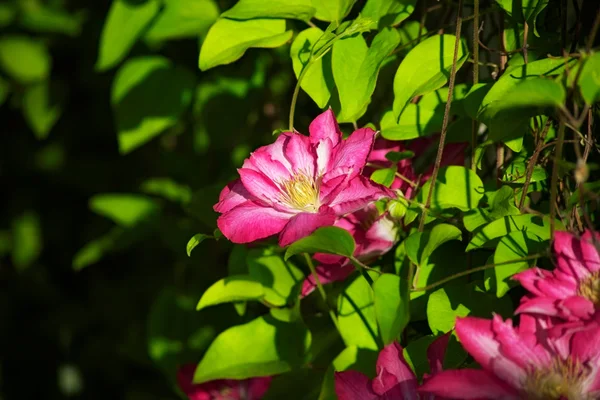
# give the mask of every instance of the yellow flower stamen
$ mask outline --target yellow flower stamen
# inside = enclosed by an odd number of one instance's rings
[[[600,272],[595,272],[583,280],[579,285],[578,290],[578,294],[583,297],[584,297],[592,302],[597,305],[600,305]]]
[[[315,182],[315,180],[303,173],[298,173],[291,179],[282,183],[281,182],[282,192],[281,200],[289,206],[296,209],[306,212],[311,212],[316,213],[318,210],[320,205],[319,198],[319,182]]]
[[[583,393],[582,383],[589,373],[589,368],[584,365],[580,362],[569,357],[565,360],[559,359],[555,359],[549,369],[541,369],[533,370],[528,376],[524,383],[523,388],[527,396],[526,399],[531,400],[558,400],[562,399],[577,400],[591,400],[591,398]]]

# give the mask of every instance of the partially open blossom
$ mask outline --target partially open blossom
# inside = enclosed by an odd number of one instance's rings
[[[592,241],[592,236],[590,232],[586,232],[581,238],[567,232],[556,232],[553,247],[556,258],[557,267],[552,271],[533,268],[517,274],[513,278],[519,281],[531,294],[524,296],[516,312],[521,313],[531,313],[561,318],[569,321],[588,320],[600,309],[600,256]]]
[[[180,388],[190,400],[260,400],[268,390],[272,377],[260,377],[243,380],[218,380],[206,382],[202,384],[193,384],[192,381],[196,365],[191,364],[180,367],[177,373],[177,380]]]
[[[285,246],[311,233],[319,227],[333,224],[338,217],[354,212],[381,198],[393,196],[393,192],[361,175],[374,140],[375,132],[368,128],[358,129],[344,141],[332,111],[328,110],[317,117],[309,126],[310,138],[295,132],[282,133],[273,144],[262,147],[254,151],[239,170],[240,178],[224,188],[214,209],[222,214],[217,221],[218,226],[225,237],[236,243],[246,243],[279,234],[279,245]]]
[[[416,400],[420,399],[417,389],[418,385],[417,378],[405,360],[403,354],[403,348],[395,342],[385,347],[379,354],[376,366],[376,377],[372,380],[358,371],[335,372],[335,389],[339,400]],[[444,357],[449,338],[449,333],[435,340],[430,346],[427,352],[431,375],[435,375],[441,371]],[[424,399],[430,400],[436,398],[431,396]]]
[[[367,161],[371,166],[365,169],[364,175],[369,176],[374,172],[375,166],[383,168],[391,167],[394,163],[386,158],[386,154],[390,152],[396,152],[411,151],[415,153],[415,158],[400,160],[397,164],[397,172],[409,181],[416,182],[419,178],[414,168],[414,160],[425,153],[427,149],[433,146],[437,147],[439,136],[433,136],[416,139],[406,144],[404,142],[392,141],[381,138],[376,139],[372,150]],[[463,165],[465,160],[464,151],[469,144],[463,143],[450,143],[445,146],[442,158],[441,166],[458,165]],[[406,198],[412,198],[414,194],[414,187],[400,177],[396,177],[392,183],[391,188],[401,190]],[[420,177],[420,182],[424,182],[431,177],[434,167],[432,163]]]
[[[591,323],[587,329],[575,330],[571,333],[558,336],[550,335],[542,319],[538,319],[527,315],[522,315],[520,326],[515,329],[510,320],[505,322],[496,314],[492,320],[469,317],[456,319],[456,333],[463,346],[482,368],[481,370],[465,369],[444,371],[434,376],[421,387],[420,391],[453,399],[554,400],[590,400],[600,398],[600,325]]]
[[[398,229],[397,224],[389,217],[388,212],[380,215],[375,205],[371,204],[363,209],[348,215],[336,221],[335,226],[343,228],[352,234],[356,244],[354,256],[361,261],[367,262],[388,252],[396,244]],[[325,254],[316,254],[315,259],[322,263],[315,268],[319,279],[322,284],[343,280],[355,270],[348,258]],[[315,289],[316,283],[312,274],[305,279],[302,289],[302,296],[306,296]]]

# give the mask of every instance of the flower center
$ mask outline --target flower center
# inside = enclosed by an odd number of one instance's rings
[[[595,272],[580,282],[578,289],[578,294],[583,297],[584,297],[592,302],[597,305],[600,305],[600,272]]]
[[[311,212],[316,213],[318,210],[320,205],[319,198],[319,183],[314,181],[312,178],[302,173],[298,173],[291,179],[282,183],[282,198],[281,200],[291,207],[306,212]]]
[[[583,381],[589,373],[589,369],[585,367],[582,363],[569,357],[565,360],[559,359],[554,360],[550,368],[534,370],[529,374],[524,383],[523,388],[526,396],[523,398],[529,400],[559,400],[563,399],[576,400],[585,400],[589,398],[583,393],[582,386]]]

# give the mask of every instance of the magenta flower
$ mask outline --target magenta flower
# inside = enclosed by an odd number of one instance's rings
[[[377,139],[367,161],[371,165],[363,171],[365,175],[370,177],[376,167],[385,168],[391,167],[394,163],[387,159],[386,156],[389,152],[396,152],[411,151],[415,153],[417,157],[423,154],[426,150],[432,146],[437,148],[438,136],[415,139],[406,145],[402,142],[392,141],[381,138]],[[465,160],[464,151],[468,144],[464,143],[452,143],[445,146],[442,158],[441,166],[458,165],[463,165]],[[419,180],[423,182],[430,178],[433,171],[433,164],[419,177],[415,171],[413,165],[414,159],[403,159],[397,163],[397,172],[409,180],[415,182]],[[401,190],[406,198],[412,198],[414,194],[414,188],[407,182],[399,177],[396,177],[390,188]]]
[[[206,382],[202,384],[193,384],[192,382],[194,373],[196,366],[192,364],[181,366],[177,372],[177,379],[179,388],[183,391],[190,400],[260,400],[268,390],[272,377],[260,377],[243,380],[218,380]]]
[[[363,209],[348,215],[336,221],[335,226],[343,228],[352,234],[356,243],[354,256],[361,261],[367,262],[386,253],[393,247],[397,240],[398,226],[386,213],[380,215],[375,205],[371,204]],[[343,280],[355,270],[348,258],[325,254],[316,254],[315,259],[323,264],[316,266],[317,275],[322,284]],[[316,283],[312,274],[305,279],[302,289],[302,297],[310,294],[316,287]]]
[[[444,371],[434,376],[421,387],[420,391],[453,399],[554,400],[590,400],[600,398],[600,325],[591,323],[587,329],[576,330],[572,333],[559,336],[550,335],[542,319],[538,319],[527,315],[522,315],[520,327],[514,328],[510,320],[505,322],[496,314],[492,320],[469,317],[456,319],[456,334],[467,351],[483,369],[479,370],[471,369],[452,370]]]
[[[556,317],[571,321],[588,320],[600,309],[600,256],[592,241],[592,233],[586,232],[580,239],[567,232],[556,232],[553,246],[558,265],[552,272],[537,268],[533,268],[517,274],[513,278],[519,281],[531,294],[523,297],[520,305],[517,309],[516,313],[530,313]]]
[[[335,389],[339,400],[416,400],[420,398],[417,389],[417,379],[414,373],[404,359],[402,347],[398,343],[394,342],[383,349],[379,354],[376,366],[377,377],[370,381],[368,377],[357,371],[335,372]],[[430,346],[427,352],[430,365],[430,372],[435,375],[441,371],[444,357],[450,334],[446,334],[435,340]],[[432,395],[428,400],[435,399]]]
[[[221,193],[219,201],[213,208],[221,214],[216,223],[225,237],[236,243],[247,243],[279,234],[279,245],[285,246],[311,233],[320,226],[333,225],[338,217],[356,211],[381,198],[393,196],[393,192],[360,175],[373,145],[375,132],[368,128],[358,129],[344,141],[332,111],[328,110],[317,117],[309,126],[310,138],[295,132],[281,134],[274,143],[257,149],[244,163],[239,171],[240,179],[230,183]]]

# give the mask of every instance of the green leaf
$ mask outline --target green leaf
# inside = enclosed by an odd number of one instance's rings
[[[331,96],[334,86],[333,76],[331,70],[331,53],[327,53],[324,57],[312,62],[305,74],[301,83],[301,87],[315,102],[319,108],[325,108]],[[294,72],[297,78],[309,61],[314,47],[317,42],[323,35],[323,31],[315,27],[301,31],[294,40],[291,46],[290,55],[292,59]]]
[[[156,0],[142,0],[138,1],[122,0],[113,0],[110,10],[104,24],[100,39],[99,53],[95,68],[99,71],[105,71],[115,66],[128,54],[130,50],[159,11],[160,6],[160,2]]]
[[[372,18],[375,22],[374,28],[381,29],[390,25],[395,26],[399,24],[411,15],[415,8],[416,0],[368,0],[361,11],[361,16]]]
[[[512,184],[524,184],[526,180],[526,176],[527,166],[529,159],[522,157],[517,157],[506,168],[502,179],[504,182],[508,182]],[[545,168],[539,166],[535,166],[532,173],[530,180],[531,183],[546,180],[547,176]]]
[[[261,283],[249,276],[243,275],[236,275],[221,279],[212,285],[204,292],[197,305],[195,310],[200,310],[206,307],[224,303],[252,300],[258,300],[264,298],[265,292]]]
[[[345,289],[338,298],[338,327],[343,340],[346,346],[350,346],[355,345],[360,348],[378,350],[379,346],[379,339],[373,291],[366,280],[362,275],[358,275]]]
[[[455,226],[447,224],[438,224],[431,229],[431,231],[423,232],[415,232],[406,238],[404,244],[407,255],[412,262],[419,266],[425,266],[428,262],[429,258],[436,249],[446,242],[453,240],[462,240],[462,235],[460,230]]]
[[[0,3],[0,27],[5,27],[11,24],[15,18],[17,14],[17,9],[14,3],[7,2],[5,3]]]
[[[401,24],[401,26],[397,28],[399,33],[401,37],[401,41],[400,46],[397,50],[399,55],[403,57],[411,51],[415,46],[419,44],[419,37],[420,35],[423,39],[428,32],[426,27],[422,26],[419,21],[411,21],[407,21]]]
[[[466,229],[472,232],[480,226],[506,216],[513,215],[518,215],[521,213],[515,204],[515,197],[513,189],[508,186],[502,186],[500,189],[494,192],[486,192],[487,198],[488,196],[489,209],[479,208],[471,210],[464,214],[463,221]]]
[[[527,107],[523,109],[506,107],[513,101],[522,101],[522,99],[513,99],[510,95],[512,90],[520,91],[516,86],[536,77],[560,75],[567,66],[571,67],[576,60],[572,58],[566,62],[562,59],[550,59],[546,58],[526,64],[511,65],[489,90],[482,101],[478,112],[477,119],[483,122],[488,126],[491,140],[505,142],[516,139],[522,140],[522,137],[529,131],[529,118],[537,113],[538,107]],[[539,97],[527,90],[527,98],[532,97],[540,101]],[[548,89],[556,95],[556,89]],[[512,148],[518,152],[520,148]]]
[[[26,36],[16,35],[5,35],[0,38],[0,66],[9,76],[23,84],[28,84],[44,80],[50,75],[51,57],[45,45],[39,41]]]
[[[472,86],[463,101],[463,106],[468,117],[472,119],[476,119],[477,117],[478,111],[480,108],[483,100],[491,88],[493,83],[479,83]]]
[[[512,317],[513,308],[510,299],[506,297],[499,299],[494,296],[482,292],[470,284],[471,288],[464,285],[450,285],[437,290],[431,294],[427,303],[427,319],[432,332],[435,334],[448,332],[454,328],[457,317],[464,317],[469,315],[484,318],[491,318],[493,313],[497,313],[506,318]]]
[[[375,313],[380,332],[384,345],[394,342],[402,332],[410,320],[409,309],[409,300],[408,283],[401,280],[400,276],[389,274],[383,274],[375,281],[373,286]]]
[[[536,20],[538,16],[548,4],[551,0],[522,0],[522,7],[523,17],[525,21],[530,22],[533,26],[534,30],[534,34],[539,37],[540,36],[537,30]]]
[[[440,131],[443,123],[443,119],[444,111],[443,107],[430,108],[417,104],[408,104],[397,122],[393,111],[389,111],[384,114],[380,123],[381,127],[381,135],[388,140],[397,140],[397,141],[414,139],[429,136]]]
[[[38,32],[52,32],[65,34],[73,37],[77,36],[81,33],[81,29],[85,16],[83,12],[78,12],[75,14],[70,14],[62,9],[55,6],[35,1],[20,1],[20,9],[19,22],[24,28]]]
[[[334,22],[338,26],[348,14],[350,11],[356,0],[330,0],[326,1],[318,0],[312,0],[312,4],[316,10],[315,18],[324,21]]]
[[[200,233],[195,235],[188,241],[188,242],[186,246],[186,252],[189,258],[190,256],[191,258],[191,253],[195,247],[199,245],[201,243],[206,239],[215,238],[211,235],[209,235]]]
[[[250,277],[261,283],[264,288],[265,293],[264,300],[269,304],[276,307],[282,307],[291,304],[298,296],[301,284],[304,279],[304,274],[293,264],[289,261],[284,261],[280,254],[273,254],[267,250],[251,250],[248,255],[246,260]]]
[[[169,178],[149,178],[140,185],[140,190],[145,193],[160,196],[173,202],[184,204],[191,202],[192,193],[189,186],[180,184]]]
[[[210,29],[200,50],[199,67],[203,72],[218,65],[229,64],[241,58],[248,48],[273,48],[278,47],[289,41],[293,35],[293,31],[285,31],[286,21],[281,19],[256,19],[245,21],[238,21],[224,18],[218,20]]]
[[[265,315],[245,324],[232,327],[222,333],[213,341],[196,369],[193,381],[197,384],[218,379],[244,379],[252,377],[274,375],[290,371],[303,365],[305,361],[305,355],[310,346],[311,340],[310,331],[299,321],[289,322],[283,321],[272,315]]]
[[[595,53],[586,59],[578,82],[578,86],[582,96],[586,103],[590,105],[596,102],[600,101],[600,53]]]
[[[113,220],[116,224],[125,227],[131,227],[157,214],[159,207],[155,201],[145,196],[130,194],[107,194],[94,195],[89,201],[89,206],[92,211]]]
[[[374,38],[369,48],[362,34],[335,42],[332,52],[332,67],[335,84],[338,90],[341,109],[337,116],[338,122],[354,122],[364,114],[374,91],[379,71],[384,61],[400,43],[400,37],[397,31],[391,28],[384,28]]]
[[[546,242],[538,236],[528,231],[516,231],[510,233],[502,238],[495,249],[493,263],[498,264],[528,256],[542,250],[541,242]],[[498,265],[492,270],[495,276],[496,290],[496,296],[500,298],[506,294],[512,287],[517,285],[517,282],[510,280],[513,275],[519,272],[526,270],[536,260],[530,260],[526,261],[522,261],[506,264]]]
[[[274,18],[289,19],[310,20],[317,10],[312,6],[311,0],[240,0],[230,9],[222,13],[222,17],[231,19],[246,20],[260,18]]]
[[[43,246],[42,233],[40,221],[38,215],[30,210],[20,215],[16,216],[12,223],[12,261],[16,269],[21,272],[28,268],[40,256]]]
[[[394,167],[377,169],[372,173],[370,179],[375,182],[385,186],[389,188],[395,180],[397,168],[395,165]]]
[[[151,42],[190,37],[204,36],[210,27],[219,18],[219,9],[214,0],[164,0],[164,6],[145,34],[144,38]]]
[[[407,159],[413,158],[416,154],[412,151],[408,150],[399,152],[393,151],[391,151],[387,153],[386,153],[385,157],[390,161],[394,162],[398,162]]]
[[[347,257],[352,257],[355,249],[355,243],[351,234],[344,229],[332,226],[327,226],[318,229],[310,235],[297,241],[288,247],[285,256],[286,261],[292,256],[301,253],[319,253],[334,254]]]
[[[393,108],[396,118],[400,117],[409,102],[416,96],[431,92],[443,86],[448,80],[453,61],[455,36],[446,34],[431,37],[423,41],[411,50],[403,60],[396,73],[394,80],[394,101]],[[468,55],[465,44],[461,40],[457,57],[457,70],[461,67],[466,60]]]
[[[497,113],[508,112],[516,108],[520,109],[529,108],[534,109],[531,111],[541,113],[540,110],[546,107],[561,107],[565,103],[566,97],[566,92],[563,86],[558,82],[547,78],[537,77],[525,78],[513,86],[506,92],[504,97],[496,102],[492,110]]]
[[[538,236],[543,240],[550,240],[550,221],[548,217],[529,214],[523,214],[525,215],[507,216],[496,220],[485,226],[474,235],[466,249],[466,251],[483,247],[495,247],[496,243],[495,239],[502,237],[511,232],[518,231],[525,231]],[[558,219],[555,223],[556,230],[564,229],[563,225]]]
[[[46,138],[62,113],[62,109],[57,88],[47,81],[27,87],[23,95],[23,112],[26,120],[38,139],[42,140]]]
[[[483,183],[476,173],[471,170],[461,166],[450,166],[440,169],[431,199],[431,208],[435,210],[442,210],[450,208],[457,208],[462,211],[466,211],[476,207],[484,194]],[[428,180],[423,186],[417,196],[417,201],[424,204],[431,185],[431,180]]]
[[[111,100],[114,109],[118,135],[120,152],[125,155],[150,140],[168,128],[176,124],[179,118],[191,102],[195,85],[195,77],[190,71],[182,67],[172,65],[168,59],[158,56],[148,56],[150,57],[135,58],[128,61],[120,68],[113,82]]]

